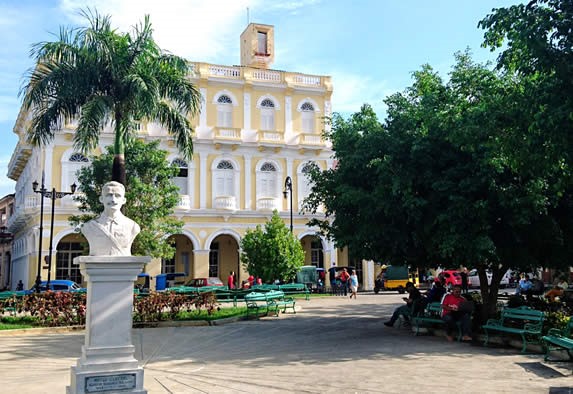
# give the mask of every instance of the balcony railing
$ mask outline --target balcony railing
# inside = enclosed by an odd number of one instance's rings
[[[299,136],[299,144],[302,145],[322,145],[325,143],[324,142],[321,135],[316,134],[312,133],[301,133]]]
[[[214,200],[214,207],[215,209],[226,210],[235,210],[237,209],[236,204],[236,200],[235,196],[217,196]]]
[[[241,77],[241,69],[238,67],[230,67],[214,65],[209,65],[209,76],[229,78],[237,79]]]
[[[178,203],[176,207],[177,209],[181,209],[188,210],[191,208],[191,200],[189,195],[180,195],[180,198]]]
[[[278,72],[279,71],[265,70],[255,69],[252,74],[253,80],[267,82],[280,83],[284,83],[284,73]]]
[[[284,135],[282,132],[276,131],[259,130],[257,134],[257,141],[260,142],[264,142],[276,144],[280,144],[284,143]]]
[[[278,210],[279,208],[279,200],[278,198],[270,197],[260,197],[262,198],[257,198],[257,210],[266,211],[272,211],[276,209]]]
[[[214,135],[215,139],[219,140],[236,141],[240,141],[241,139],[241,129],[239,128],[229,128],[215,127],[214,130]]]

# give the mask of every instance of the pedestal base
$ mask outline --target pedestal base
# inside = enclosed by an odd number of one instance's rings
[[[80,269],[87,282],[86,321],[85,343],[82,349],[82,354],[76,366],[71,368],[71,384],[67,388],[67,394],[99,393],[103,394],[120,393],[148,393],[143,387],[144,373],[134,356],[135,351],[131,338],[133,303],[133,284],[145,264],[149,262],[150,257],[116,256],[82,256],[74,258],[74,262],[80,265]]]
[[[147,392],[143,387],[144,376],[143,373],[143,368],[139,367],[132,369],[122,370],[118,369],[113,371],[98,371],[92,367],[87,370],[83,368],[71,367],[71,384],[66,389],[66,394],[77,394],[98,393],[103,394],[122,393],[120,394],[130,393],[147,394]]]

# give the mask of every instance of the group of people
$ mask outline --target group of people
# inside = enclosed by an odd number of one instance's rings
[[[262,285],[262,279],[259,277],[255,278],[251,273],[247,279],[242,281],[240,288],[245,289],[246,289],[250,288],[256,284],[258,285]],[[229,275],[227,279],[227,285],[229,289],[233,289],[238,288],[237,279],[236,275],[234,271],[230,271]]]
[[[347,268],[343,268],[340,272],[337,272],[336,266],[334,264],[329,270],[329,276],[330,284],[333,289],[339,288],[343,292],[344,296],[348,296],[349,291],[350,293],[350,298],[356,299],[359,285],[358,278],[355,270],[352,270],[349,274]]]
[[[417,289],[412,282],[407,282],[406,289],[408,296],[403,298],[406,304],[395,309],[390,319],[383,324],[391,328],[401,315],[404,317],[406,326],[410,324],[410,316],[415,316],[425,309],[427,304],[434,302],[441,302],[442,306],[442,318],[445,324],[446,330],[446,336],[449,341],[454,341],[452,334],[457,328],[458,322],[461,326],[462,332],[462,341],[471,341],[471,314],[473,310],[473,303],[462,296],[462,287],[458,285],[454,285],[451,293],[447,293],[442,281],[436,281],[430,289],[424,294]]]
[[[528,274],[522,274],[520,279],[517,285],[515,294],[529,297],[533,295],[539,296],[544,295],[545,299],[550,302],[554,302],[558,300],[558,297],[562,297],[569,286],[567,281],[562,277],[557,280],[552,288],[545,292],[545,286],[542,280],[534,277],[530,279]]]

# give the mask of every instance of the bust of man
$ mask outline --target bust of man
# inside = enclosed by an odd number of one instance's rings
[[[81,231],[88,241],[90,248],[90,255],[95,256],[131,256],[131,246],[135,238],[140,231],[139,225],[132,220],[123,215],[120,210],[123,205],[126,201],[125,196],[125,187],[119,182],[112,181],[105,184],[102,189],[100,200],[104,206],[104,210],[99,217],[86,223],[82,226]]]

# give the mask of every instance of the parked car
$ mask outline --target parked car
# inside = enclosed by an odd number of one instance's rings
[[[472,269],[468,275],[468,284],[470,288],[480,288],[480,281],[477,269]],[[509,287],[511,274],[511,270],[508,270],[501,279],[500,284],[500,288]],[[493,274],[489,269],[486,274],[489,286],[491,283]]]
[[[75,282],[70,280],[51,280],[48,287],[47,281],[42,281],[40,284],[40,292],[44,292],[49,290],[52,291],[81,292],[87,289],[83,288]],[[24,290],[21,294],[30,294],[36,291],[35,285],[28,290]]]
[[[461,274],[456,270],[444,270],[437,275],[434,280],[436,281],[442,281],[442,282],[446,288],[451,289],[455,285],[462,286],[462,281]]]
[[[185,286],[192,287],[216,286],[225,286],[223,282],[217,277],[207,277],[203,278],[196,278],[192,279],[185,284]]]

